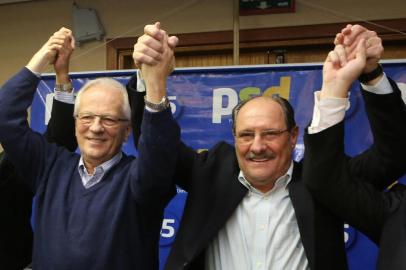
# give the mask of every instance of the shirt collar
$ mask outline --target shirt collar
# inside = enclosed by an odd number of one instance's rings
[[[293,161],[291,161],[289,168],[286,173],[277,179],[274,186],[275,187],[270,190],[271,191],[275,189],[284,188],[286,189],[292,178],[293,166]],[[241,169],[238,178],[238,179],[242,185],[243,184],[249,191],[262,194],[264,193],[260,191],[251,185],[251,184],[245,177]]]
[[[81,156],[79,161],[78,168],[80,174],[84,173],[89,176],[92,176],[96,174],[101,174],[106,172],[107,171],[120,161],[123,155],[121,151],[120,151],[115,155],[109,160],[108,160],[96,167],[95,166],[94,173],[91,175],[89,175],[87,170],[85,166],[84,165],[83,156]]]

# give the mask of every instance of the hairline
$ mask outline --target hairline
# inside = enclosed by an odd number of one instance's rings
[[[99,85],[109,86],[109,90],[116,89],[121,93],[122,99],[121,113],[123,113],[126,120],[131,120],[131,107],[130,109],[128,94],[125,88],[121,83],[114,79],[107,77],[102,77],[96,79],[87,81],[80,89],[77,94],[74,105],[74,116],[78,116],[82,95],[82,94],[90,89]]]
[[[263,95],[251,95],[249,98],[241,101],[233,108],[232,113],[232,132],[235,137],[236,133],[236,121],[239,113],[242,108],[248,103],[255,99],[260,98],[267,98],[276,103],[281,107],[283,113],[285,125],[288,132],[291,132],[293,128],[295,128],[297,125],[294,118],[294,111],[291,105],[288,100],[278,95],[273,95],[269,96]]]

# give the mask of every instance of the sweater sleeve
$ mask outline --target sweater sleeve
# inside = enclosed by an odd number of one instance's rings
[[[27,109],[31,104],[39,81],[38,77],[26,68],[24,68],[5,83],[0,92],[0,141],[16,170],[31,187],[34,191],[38,185],[38,180],[45,169],[46,160],[56,156],[56,146],[48,143],[42,135],[34,131],[29,127],[27,119]]]
[[[161,202],[160,207],[165,206],[175,193],[174,175],[176,163],[178,159],[178,155],[180,140],[180,132],[179,127],[173,118],[169,107],[166,111],[152,113],[145,110],[142,122],[141,131],[141,135],[138,146],[139,156],[136,162],[135,171],[136,169],[136,176],[132,178],[131,185],[133,194],[137,201],[153,204],[157,201]]]
[[[178,150],[178,160],[177,158],[174,180],[176,185],[180,186],[184,190],[188,191],[192,183],[194,170],[196,166],[204,166],[207,159],[209,159],[212,153],[216,154],[217,147],[214,147],[214,150],[198,153],[192,148],[187,146],[184,142],[180,142]],[[126,86],[130,104],[132,111],[131,117],[132,121],[132,127],[134,138],[134,144],[137,149],[141,135],[141,126],[143,122],[143,116],[146,110],[144,110],[144,99],[145,91],[143,92],[137,91],[137,77],[135,73],[130,79]],[[163,130],[164,134],[168,131]],[[144,128],[142,132],[145,132]]]

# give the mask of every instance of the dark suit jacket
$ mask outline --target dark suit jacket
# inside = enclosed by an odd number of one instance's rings
[[[406,258],[405,254],[406,240],[406,192],[404,187],[397,186],[388,192],[381,192],[382,188],[402,175],[406,172],[406,142],[405,138],[406,130],[406,108],[396,84],[390,81],[395,93],[384,95],[377,95],[366,92],[364,94],[366,110],[370,119],[371,128],[374,135],[374,144],[365,152],[351,159],[344,154],[344,124],[340,123],[320,133],[305,136],[304,181],[317,199],[334,213],[345,220],[351,225],[362,231],[380,246],[378,262],[378,268],[383,270],[406,269]]]
[[[220,142],[207,152],[198,154],[192,149],[184,145],[181,146],[180,154],[175,177],[175,183],[188,192],[188,196],[180,226],[166,264],[165,269],[204,269],[205,251],[209,244],[233,213],[248,191],[238,180],[239,168],[234,147],[224,142]],[[348,268],[346,260],[343,237],[343,222],[322,206],[315,203],[309,192],[301,180],[301,164],[295,162],[292,180],[288,186],[292,202],[296,215],[302,241],[311,269],[330,270],[343,270]],[[136,79],[134,75],[127,88],[132,106],[143,106],[143,93],[136,93]],[[132,119],[133,129],[137,129],[140,124],[136,119],[140,119],[139,115]]]
[[[184,146],[181,153],[175,180],[188,194],[183,216],[180,226],[166,265],[165,269],[204,269],[205,250],[213,239],[231,216],[248,191],[238,180],[239,168],[234,147],[221,141],[208,152],[197,154],[191,149]],[[343,222],[334,216],[322,206],[316,204],[301,180],[301,164],[295,163],[292,179],[288,186],[290,195],[296,216],[302,241],[311,269],[347,269],[343,237]]]
[[[33,237],[30,223],[32,203],[32,193],[30,189],[19,176],[15,170],[13,165],[4,153],[0,153],[0,158],[0,256],[0,269],[14,270],[22,269],[31,262]],[[57,143],[66,147],[73,152],[77,146],[74,128],[73,105],[54,100],[50,119],[45,135],[48,141]]]

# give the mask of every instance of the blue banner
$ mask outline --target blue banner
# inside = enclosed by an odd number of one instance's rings
[[[322,80],[321,72],[322,66],[318,64],[294,65],[192,69],[177,69],[168,80],[168,93],[171,104],[172,112],[182,128],[182,138],[185,143],[197,150],[209,148],[219,141],[225,140],[233,145],[231,115],[232,109],[239,101],[247,98],[252,95],[264,94],[269,95],[277,94],[288,99],[294,108],[297,123],[300,128],[300,134],[293,158],[298,161],[303,157],[304,150],[303,139],[303,130],[309,123],[312,117],[313,99],[313,92],[320,89]],[[345,141],[347,154],[354,155],[366,149],[373,141],[358,84],[354,84],[351,91],[350,100],[351,107],[346,114],[346,132]],[[347,253],[351,270],[358,270],[363,269],[370,270],[375,269],[377,250],[376,246],[363,235],[346,225],[343,238],[346,243]],[[162,225],[160,245],[160,253],[161,269],[165,262],[180,222],[187,193],[178,188],[178,195],[170,202],[165,211],[165,218]],[[49,115],[54,83],[54,75],[45,75],[40,84],[32,107],[31,120],[31,126],[38,131],[43,132]],[[77,73],[71,74],[74,88],[79,89],[87,80],[99,77],[113,77],[125,84],[135,70],[115,72]],[[396,62],[384,63],[385,73],[398,82],[406,94],[406,63]],[[136,155],[131,138],[124,148],[125,152]]]

